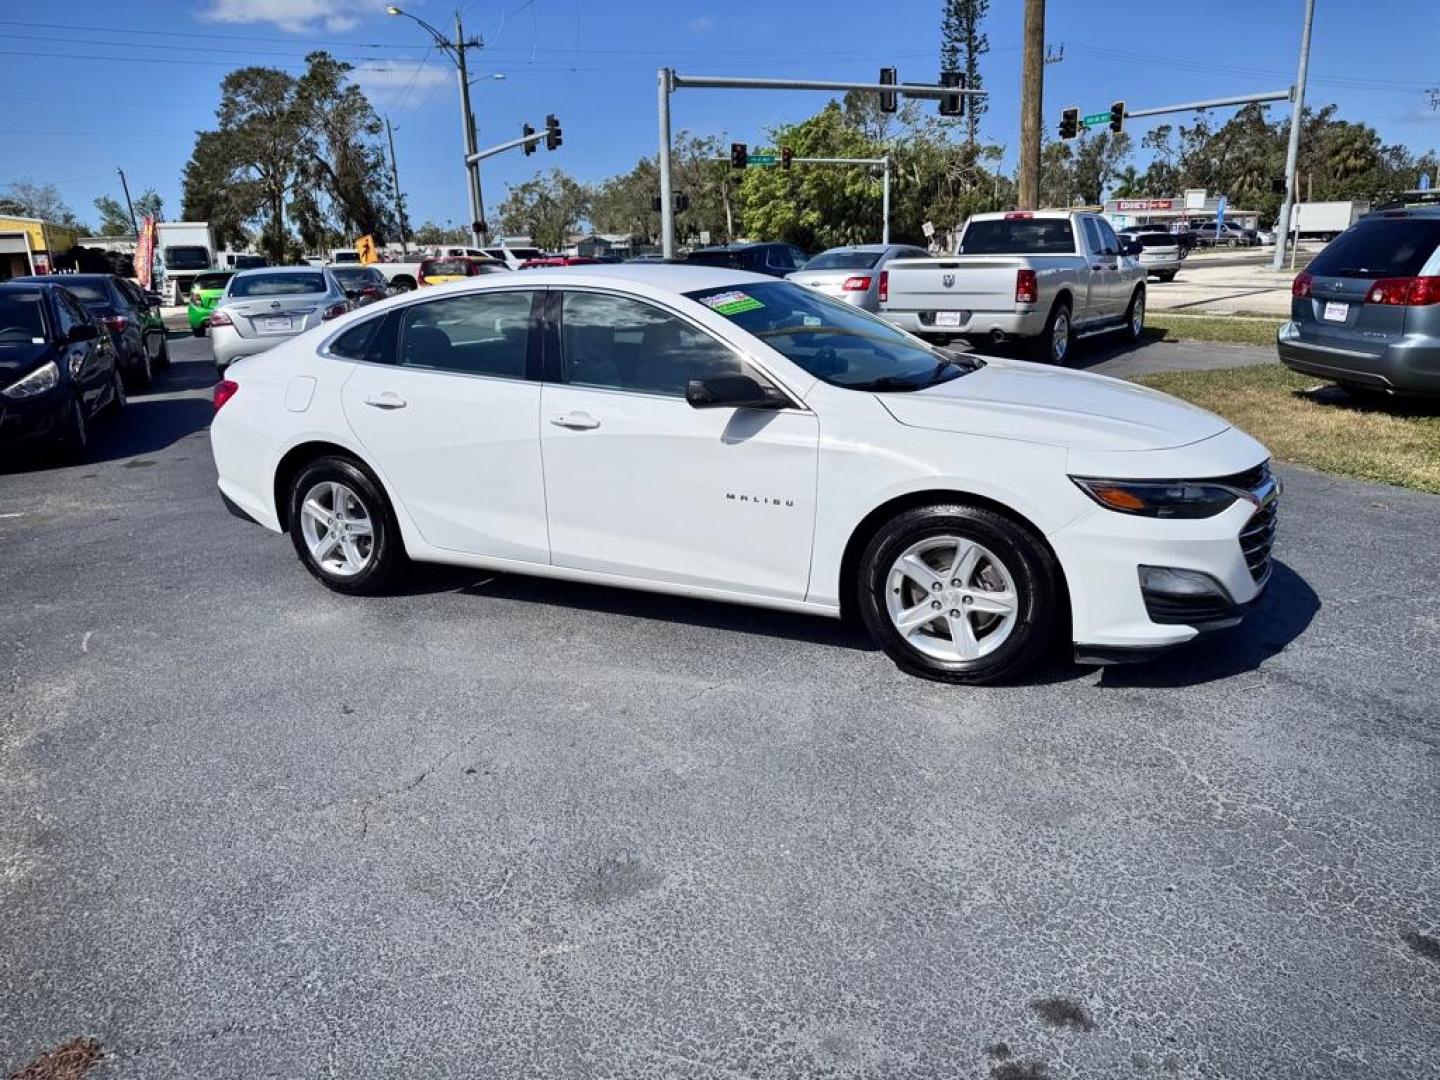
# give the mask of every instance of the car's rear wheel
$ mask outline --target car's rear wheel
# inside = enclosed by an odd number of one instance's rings
[[[1125,316],[1126,328],[1125,332],[1128,339],[1132,341],[1138,341],[1143,337],[1146,299],[1144,287],[1140,286],[1134,292]]]
[[[1070,305],[1063,299],[1055,301],[1041,335],[1030,343],[1030,351],[1033,358],[1050,364],[1063,365],[1068,357],[1073,341],[1073,330]]]
[[[84,403],[79,394],[71,396],[63,423],[59,449],[62,460],[71,463],[77,463],[84,460],[90,442],[89,419]]]
[[[112,373],[112,395],[107,410],[112,416],[118,416],[123,412],[128,402],[123,377],[117,366]]]
[[[136,389],[146,389],[152,385],[154,374],[153,364],[150,352],[143,340],[137,357],[132,361],[130,375],[130,385]]]
[[[1173,282],[1177,275],[1177,271],[1164,271],[1157,274],[1157,276],[1162,282],[1167,283]]]
[[[168,369],[171,365],[171,359],[168,347],[168,333],[161,331],[160,344],[156,359],[156,366],[161,369]]]
[[[1038,663],[1053,636],[1059,618],[1058,576],[1052,554],[1030,531],[1000,513],[980,507],[958,504],[920,507],[905,511],[882,527],[870,541],[861,560],[857,596],[861,617],[874,640],[899,667],[915,675],[955,683],[986,684],[1018,677]]]
[[[346,458],[330,457],[318,459],[300,471],[289,488],[289,533],[302,563],[326,586],[341,593],[367,595],[383,593],[405,561],[395,517],[377,483],[362,469]]]

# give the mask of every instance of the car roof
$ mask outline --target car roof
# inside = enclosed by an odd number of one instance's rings
[[[435,288],[475,287],[483,282],[485,287],[514,288],[518,286],[577,286],[610,287],[634,285],[677,293],[685,293],[720,287],[783,283],[775,277],[721,267],[679,263],[606,263],[561,267],[538,267],[524,271],[523,275],[489,275]]]
[[[313,273],[317,270],[326,270],[330,267],[305,265],[300,266],[265,267],[241,269],[235,271],[235,277],[249,276],[264,274],[270,275],[277,274],[290,274]]]
[[[68,282],[89,282],[116,280],[118,275],[99,273],[68,273],[52,275],[27,275],[11,279],[18,282],[25,282],[33,284],[46,284],[63,286]]]
[[[695,249],[694,254],[734,252],[776,246],[794,246],[783,242],[753,242],[724,245],[717,245]]]
[[[0,281],[0,293],[19,292],[32,293],[39,287],[52,289],[62,287],[59,283],[50,281],[38,280],[34,277],[22,277]]]
[[[817,254],[823,255],[834,252],[851,252],[870,253],[881,252],[900,247],[913,247],[918,245],[892,243],[884,244],[841,245],[824,249]]]

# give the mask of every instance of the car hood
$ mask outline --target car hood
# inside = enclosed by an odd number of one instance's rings
[[[1089,451],[1157,450],[1186,445],[1207,439],[1227,429],[1229,425],[1217,416],[1162,393],[1113,378],[1006,359],[988,359],[983,368],[927,390],[876,395],[884,406],[901,424],[914,427],[998,437]]]
[[[40,366],[44,361],[53,358],[53,348],[50,344],[28,345],[0,346],[0,391]]]

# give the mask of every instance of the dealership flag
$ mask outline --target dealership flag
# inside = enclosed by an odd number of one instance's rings
[[[135,276],[143,288],[148,289],[152,287],[153,261],[156,239],[156,219],[152,216],[146,216],[140,230],[134,262]]]

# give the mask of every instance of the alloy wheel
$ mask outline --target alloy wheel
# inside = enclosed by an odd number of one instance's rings
[[[352,577],[364,571],[374,557],[374,526],[365,504],[353,490],[344,484],[332,481],[322,481],[309,488],[301,504],[301,530],[307,548],[316,565],[329,574],[339,577]]]
[[[1134,299],[1132,306],[1131,322],[1130,326],[1132,338],[1139,339],[1143,333],[1145,309],[1145,299],[1143,293],[1139,293]]]
[[[973,661],[994,652],[1009,638],[1017,623],[1019,600],[1012,573],[989,548],[956,535],[937,535],[913,543],[894,560],[886,579],[886,608],[893,626],[909,645],[930,658],[945,661]]]
[[[1063,307],[1056,314],[1052,331],[1051,346],[1051,358],[1057,364],[1063,362],[1068,351],[1070,332],[1069,315]]]

